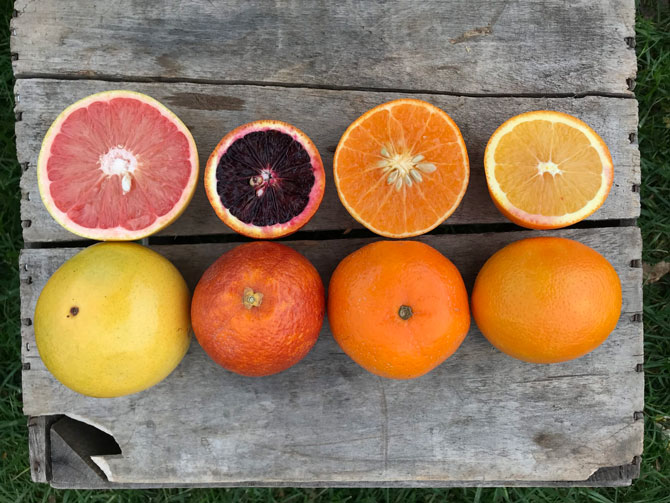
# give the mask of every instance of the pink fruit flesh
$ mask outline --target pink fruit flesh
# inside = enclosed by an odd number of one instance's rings
[[[192,172],[191,153],[188,139],[171,121],[149,105],[133,98],[115,98],[109,101],[99,101],[73,112],[63,123],[52,143],[47,168],[50,194],[56,207],[75,223],[87,228],[107,229],[117,227],[133,230],[146,228],[159,218],[172,210],[182,196]]]

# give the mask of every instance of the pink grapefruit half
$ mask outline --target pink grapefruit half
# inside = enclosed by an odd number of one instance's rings
[[[319,207],[325,190],[325,174],[322,161],[318,151],[308,136],[297,128],[285,122],[274,120],[259,120],[241,126],[228,133],[219,143],[208,160],[205,171],[205,187],[209,201],[219,218],[235,231],[252,238],[267,239],[278,238],[295,232],[307,223]]]
[[[40,194],[47,209],[54,219],[69,231],[86,238],[101,240],[137,240],[155,233],[172,223],[186,208],[194,193],[199,169],[197,150],[191,133],[178,117],[158,101],[144,94],[122,90],[112,90],[91,95],[66,108],[55,120],[44,138],[38,160],[37,172]]]

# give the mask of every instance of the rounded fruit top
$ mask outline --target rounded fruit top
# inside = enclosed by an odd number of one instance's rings
[[[362,247],[342,260],[334,272],[330,281],[328,303],[328,318],[334,337],[343,350],[357,363],[372,373],[386,378],[405,379],[418,377],[430,371],[455,352],[467,334],[470,322],[467,293],[461,275],[455,266],[437,250],[423,243],[414,241],[380,241]]]
[[[194,332],[202,347],[215,362],[229,370],[245,376],[265,376],[280,372],[294,365],[308,353],[317,340],[323,321],[325,311],[324,288],[318,273],[312,264],[300,253],[280,243],[257,241],[241,245],[225,253],[206,270],[195,289],[191,309]]]
[[[134,243],[99,243],[83,250],[63,264],[48,280],[38,299],[34,316],[35,337],[39,353],[47,368],[61,383],[82,394],[95,397],[117,397],[141,391],[156,384],[168,376],[184,357],[190,343],[189,290],[182,276],[172,263],[154,251]]]
[[[620,315],[622,303],[621,285],[616,272],[608,260],[591,248],[574,240],[556,237],[536,237],[513,242],[495,253],[484,265],[477,276],[472,293],[472,312],[479,329],[492,344],[500,350],[518,359],[535,363],[556,363],[577,358],[593,350],[605,340],[615,327]]]

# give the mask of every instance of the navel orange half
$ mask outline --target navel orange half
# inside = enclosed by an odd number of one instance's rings
[[[518,225],[534,229],[552,229],[568,226],[585,219],[602,206],[610,190],[613,180],[613,164],[608,148],[601,138],[586,124],[573,116],[553,111],[534,111],[515,116],[501,125],[491,137],[486,147],[484,163],[489,191],[494,203],[505,216]]]

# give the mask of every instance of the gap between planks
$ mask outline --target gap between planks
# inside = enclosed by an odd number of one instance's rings
[[[418,94],[459,97],[484,98],[572,98],[577,99],[593,97],[636,99],[634,94],[605,92],[549,93],[467,93],[421,89],[411,89],[399,88],[346,86],[290,83],[267,81],[228,80],[193,78],[175,78],[156,76],[143,76],[121,77],[97,73],[89,75],[57,74],[38,73],[18,73],[15,80],[47,80],[94,81],[128,83],[156,83],[199,84],[229,86],[240,85],[262,87],[271,87],[299,89],[370,92],[400,93],[413,95]]]

